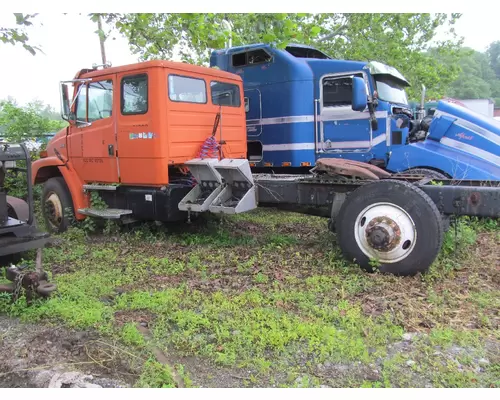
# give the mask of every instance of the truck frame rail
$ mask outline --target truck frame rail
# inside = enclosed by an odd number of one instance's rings
[[[327,176],[255,174],[254,178],[259,206],[268,206],[289,209],[295,206],[309,208],[311,214],[329,217],[331,208],[337,196],[351,192],[364,185],[373,181],[370,180],[337,179]],[[387,178],[381,178],[380,181],[387,179],[410,182],[426,193],[433,201],[441,213],[446,215],[500,218],[500,182],[487,181],[475,181],[433,180],[429,182],[428,179],[404,175]]]
[[[486,181],[457,181],[416,174],[400,174],[392,175],[372,165],[350,161],[319,161],[309,174],[296,175],[276,174],[252,174],[245,164],[248,160],[205,160],[198,159],[192,161],[196,167],[191,170],[197,184],[179,205],[179,209],[190,212],[197,212],[201,209],[197,204],[202,188],[208,189],[203,196],[203,210],[215,213],[232,214],[249,211],[259,207],[271,207],[306,214],[330,218],[328,227],[337,234],[337,241],[346,259],[358,264],[367,271],[372,271],[374,263],[379,271],[402,275],[411,275],[428,270],[439,254],[451,216],[468,216],[500,218],[500,182]],[[213,207],[210,191],[227,192],[233,195],[222,201],[224,206]],[[220,184],[210,186],[214,179]],[[237,167],[228,168],[233,162]]]

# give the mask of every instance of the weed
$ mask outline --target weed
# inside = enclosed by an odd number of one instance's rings
[[[142,374],[141,374],[136,386],[142,388],[174,388],[176,387],[170,367],[159,363],[153,359],[149,359],[144,365]]]
[[[447,257],[457,252],[467,251],[468,247],[475,243],[477,235],[473,225],[468,218],[463,218],[456,221],[454,226],[445,234],[442,250],[442,256]]]
[[[260,272],[255,276],[254,281],[257,283],[264,283],[268,282],[269,279],[268,276]]]
[[[130,345],[137,346],[141,346],[145,345],[145,341],[143,336],[138,330],[134,323],[126,323],[123,327],[121,333],[121,337],[124,343]]]
[[[378,274],[368,274],[343,259],[337,246],[308,239],[312,236],[335,240],[335,235],[325,232],[324,219],[265,210],[224,218],[208,218],[183,229],[146,223],[131,225],[110,235],[73,228],[59,237],[59,245],[44,250],[44,261],[59,289],[52,298],[27,307],[23,301],[11,305],[9,295],[0,295],[0,311],[32,321],[47,319],[80,329],[95,328],[102,334],[111,335],[127,345],[143,351],[144,341],[135,324],[139,321],[128,319],[120,326],[117,315],[152,315],[149,325],[156,343],[173,353],[210,361],[214,367],[245,368],[249,372],[242,384],[263,386],[268,382],[276,386],[308,387],[321,385],[314,365],[332,363],[351,366],[346,376],[329,376],[334,384],[359,387],[482,386],[493,382],[497,366],[493,361],[483,375],[477,374],[475,361],[484,351],[484,337],[494,337],[498,321],[498,286],[495,282],[495,266],[471,258],[476,240],[489,240],[493,245],[496,231],[493,222],[487,220],[461,219],[447,233],[443,250],[428,275],[404,278]],[[143,387],[174,387],[173,370],[149,359],[136,385]],[[424,339],[414,339],[407,350],[395,352],[390,350],[409,329],[428,332]],[[436,350],[452,352],[459,347],[468,349],[469,353],[459,354],[452,360],[435,354]],[[369,381],[361,371],[378,362],[379,376]],[[177,365],[176,370],[187,386],[192,384],[183,366]]]

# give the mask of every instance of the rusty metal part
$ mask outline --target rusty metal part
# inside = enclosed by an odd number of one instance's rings
[[[26,290],[25,291],[27,304],[30,305],[32,302],[34,294],[39,284],[39,277],[36,272],[28,271],[25,272],[23,271],[16,277],[16,281],[14,283],[15,287],[13,295],[13,302],[15,302],[19,299],[22,289]]]
[[[373,219],[367,224],[366,235],[367,240],[374,249],[385,252],[393,250],[401,241],[401,231],[397,223],[389,217],[379,217]]]
[[[25,268],[14,266],[12,266],[6,269],[6,277],[9,281],[14,282],[19,274],[21,274],[25,269]],[[44,270],[43,272],[38,274],[39,276],[39,280],[48,280],[48,276],[46,272]]]
[[[493,186],[499,182],[492,182],[491,187],[485,186],[487,185],[462,187],[459,185],[445,185],[441,186],[435,185],[426,185],[421,188],[432,198],[442,213],[448,215],[464,215],[500,218],[500,187]],[[460,184],[466,185],[467,181]]]
[[[0,293],[13,293],[14,291],[14,285],[11,283],[7,283],[9,284],[0,284]]]
[[[21,271],[18,275],[16,275],[14,282],[14,289],[12,298],[13,302],[16,302],[21,294],[23,281],[26,273],[27,272]]]
[[[342,159],[324,158],[326,159],[318,159],[316,162],[315,171],[323,171],[335,175],[341,175],[353,177],[357,177],[363,179],[368,179],[377,180],[381,178],[389,178],[391,174],[376,166],[366,163]]]
[[[44,271],[35,272],[13,266],[6,269],[6,278],[14,283],[5,286],[4,288],[0,287],[0,292],[3,291],[13,294],[13,302],[17,301],[19,298],[23,289],[25,290],[27,305],[31,304],[33,297],[37,294],[43,297],[49,297],[51,293],[57,289],[56,285],[48,282],[48,277],[46,272]]]
[[[63,209],[61,201],[57,194],[55,192],[51,192],[49,196],[45,201],[44,205],[47,209],[48,221],[53,228],[57,228],[60,224],[63,217]]]
[[[9,196],[7,196],[7,203],[10,208],[15,214],[14,216],[10,215],[10,216],[19,220],[26,221],[29,219],[29,207],[26,201],[23,200],[15,197]]]
[[[56,284],[48,282],[44,280],[40,280],[38,285],[36,289],[36,292],[40,295],[44,297],[49,297],[51,293],[55,291],[57,288]]]

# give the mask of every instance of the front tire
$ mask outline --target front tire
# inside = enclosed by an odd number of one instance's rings
[[[44,220],[48,230],[53,233],[61,233],[66,231],[74,218],[74,213],[73,204],[70,193],[64,180],[62,177],[55,177],[49,179],[44,185],[42,196],[42,207]]]
[[[349,195],[341,208],[336,222],[338,242],[344,255],[348,260],[356,263],[363,269],[369,272],[374,272],[374,262],[380,272],[404,276],[409,276],[427,271],[441,249],[444,234],[443,223],[437,207],[427,194],[417,187],[407,182],[392,180],[384,180],[363,185]]]
[[[450,179],[446,175],[440,172],[431,169],[425,168],[412,168],[396,175],[422,175],[431,178],[439,180],[446,179]]]

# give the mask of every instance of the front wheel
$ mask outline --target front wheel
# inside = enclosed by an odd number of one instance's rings
[[[345,257],[367,271],[377,270],[403,276],[414,275],[420,272],[426,272],[440,251],[444,235],[443,224],[439,211],[433,201],[419,188],[407,182],[392,180],[384,180],[363,185],[349,195],[341,208],[336,222],[337,228],[338,242]]]
[[[61,233],[66,231],[70,225],[74,215],[73,204],[70,193],[64,180],[62,177],[55,177],[49,179],[44,185],[42,196],[42,207],[44,219],[47,229],[53,233]]]

